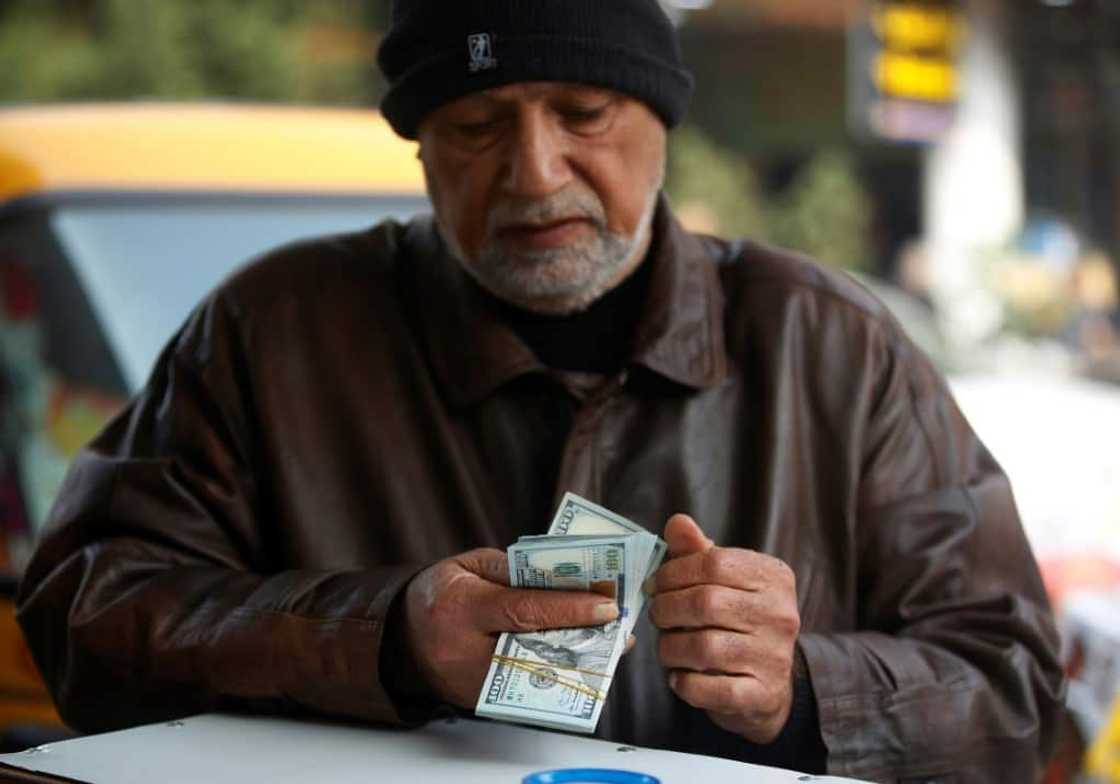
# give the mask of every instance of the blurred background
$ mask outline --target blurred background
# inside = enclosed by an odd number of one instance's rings
[[[1060,619],[1073,683],[1066,736],[1049,780],[1120,780],[1120,395],[1120,1],[1094,0],[667,0],[698,86],[688,123],[672,135],[668,192],[682,219],[694,230],[754,237],[797,249],[852,273],[880,296],[947,375],[966,415],[1010,475],[1024,521]],[[388,19],[388,3],[377,0],[9,0],[0,3],[0,567],[9,596],[71,456],[138,388],[156,354],[192,306],[215,282],[253,254],[294,237],[367,225],[386,215],[406,216],[426,208],[412,149],[391,137],[371,113],[384,89],[374,56]],[[53,719],[8,613],[1,617],[0,727]]]

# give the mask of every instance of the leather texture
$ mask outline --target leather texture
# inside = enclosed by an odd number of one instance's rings
[[[628,369],[609,378],[550,370],[512,332],[444,248],[429,218],[290,246],[244,268],[203,302],[162,355],[145,389],[76,460],[21,588],[19,618],[64,717],[77,729],[103,730],[217,709],[252,709],[401,723],[405,706],[393,702],[379,678],[380,645],[392,602],[415,572],[438,559],[479,546],[505,547],[522,534],[543,533],[562,492],[573,490],[659,532],[672,512],[689,512],[719,545],[756,549],[784,559],[797,573],[802,651],[815,694],[830,772],[875,780],[1032,781],[1051,745],[1064,689],[1052,620],[1039,574],[1020,526],[1007,479],[958,411],[941,377],[875,299],[845,276],[791,254],[748,242],[737,246],[683,232],[663,203],[656,218],[648,299]],[[743,758],[745,746],[673,696],[657,663],[655,630],[643,619],[635,648],[621,665],[597,734],[619,742]]]

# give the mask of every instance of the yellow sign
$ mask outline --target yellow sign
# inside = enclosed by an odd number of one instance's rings
[[[916,55],[885,52],[878,56],[875,67],[875,84],[884,94],[932,102],[950,102],[957,98],[957,73],[953,63],[941,59]]]
[[[1103,730],[1093,743],[1087,754],[1086,767],[1088,773],[1103,782],[1120,783],[1120,695],[1112,706],[1111,717]]]
[[[954,8],[933,6],[917,3],[892,3],[878,7],[873,16],[873,27],[888,48],[906,50],[932,50],[944,53],[955,53],[963,32],[963,23],[958,11]]]
[[[958,98],[958,81],[956,55],[966,27],[960,12],[953,4],[936,4],[914,0],[887,0],[876,5],[871,16],[871,25],[879,42],[879,50],[872,62],[872,77],[875,87],[886,97],[938,103],[951,103]]]

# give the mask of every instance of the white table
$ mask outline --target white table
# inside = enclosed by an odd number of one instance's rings
[[[428,781],[455,784],[519,784],[528,773],[561,768],[604,768],[637,771],[657,777],[664,784],[679,782],[779,784],[807,782],[837,784],[854,780],[813,776],[696,755],[629,747],[603,741],[535,730],[496,722],[442,720],[413,731],[269,718],[209,714],[172,722],[75,739],[0,757],[0,762],[13,768],[95,784],[197,784],[231,784],[245,782],[351,784],[423,784]],[[18,775],[18,771],[0,769],[0,781]]]

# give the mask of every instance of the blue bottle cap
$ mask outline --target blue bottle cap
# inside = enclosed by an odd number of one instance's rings
[[[546,771],[530,774],[523,778],[522,784],[660,784],[660,780],[647,774],[637,772],[611,769],[579,768]]]

